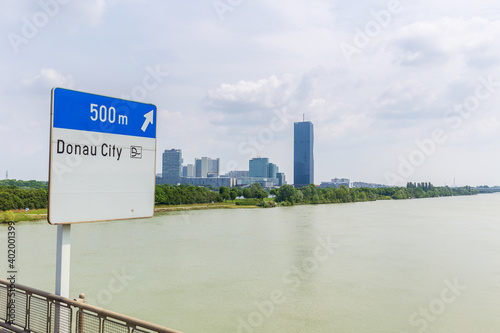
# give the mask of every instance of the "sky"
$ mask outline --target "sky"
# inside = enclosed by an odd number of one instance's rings
[[[157,127],[157,172],[161,172],[162,152],[166,149],[182,149],[184,165],[204,156],[221,159],[221,171],[248,170],[248,160],[254,157],[267,157],[285,173],[288,183],[293,183],[293,122],[305,120],[314,123],[315,184],[337,177],[391,185],[404,185],[408,182],[431,182],[436,185],[500,185],[500,3],[495,0],[350,1],[330,0],[297,1],[231,0],[156,1],[140,0],[42,0],[38,1],[4,1],[0,13],[0,180],[8,170],[8,178],[48,180],[51,88],[58,87],[155,104],[158,110]]]

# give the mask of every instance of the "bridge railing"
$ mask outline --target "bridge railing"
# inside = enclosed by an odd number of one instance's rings
[[[14,332],[51,333],[166,333],[181,333],[181,332],[107,310],[84,303],[84,297],[82,293],[79,299],[74,300],[56,295],[19,284],[11,285],[9,281],[0,279],[0,326]]]

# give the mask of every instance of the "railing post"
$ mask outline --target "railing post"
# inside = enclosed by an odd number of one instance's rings
[[[84,333],[84,310],[81,308],[79,308],[77,314],[78,312],[77,321],[78,319],[77,326],[77,333]],[[76,301],[81,303],[85,303],[85,295],[86,294],[82,293],[79,295],[79,299],[76,299]]]

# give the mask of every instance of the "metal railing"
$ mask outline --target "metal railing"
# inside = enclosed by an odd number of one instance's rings
[[[82,293],[79,299],[73,300],[29,287],[17,284],[11,286],[9,281],[0,279],[0,326],[13,332],[52,333],[137,333],[181,333],[181,332],[150,323],[84,303],[86,298]]]

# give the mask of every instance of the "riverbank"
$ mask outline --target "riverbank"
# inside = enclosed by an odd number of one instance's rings
[[[11,222],[22,222],[37,221],[41,220],[46,219],[47,215],[47,209],[39,209],[35,210],[28,210],[30,211],[22,210],[0,211],[0,222],[4,223]]]
[[[176,205],[172,206],[162,205],[155,206],[154,213],[158,214],[179,211],[196,210],[219,209],[230,209],[253,208],[259,208],[255,205],[237,205],[235,201],[226,201],[228,202],[218,203],[190,204],[182,205]],[[38,221],[43,220],[47,218],[47,209],[41,209],[37,210],[32,210],[28,211],[22,210],[16,210],[12,211],[13,214],[9,220],[16,222],[25,222]],[[0,211],[0,222],[7,222],[3,220],[4,214],[9,214],[7,212]]]
[[[154,209],[155,215],[181,211],[196,210],[221,209],[232,209],[255,208],[264,208],[247,200],[256,201],[253,199],[238,199],[233,201],[228,200],[224,202],[205,203],[199,204],[169,205],[156,205]],[[9,221],[20,222],[25,222],[45,220],[47,217],[47,209],[39,209],[37,210],[31,210],[27,211],[23,210],[16,210],[12,211],[13,215],[9,220],[4,219],[5,214],[8,214],[8,211],[0,211],[0,222],[4,223]],[[274,198],[268,198],[264,201],[271,203],[271,206],[290,206],[291,204],[287,201],[275,204]],[[336,203],[294,203],[294,205],[313,205],[334,204]],[[388,196],[381,196],[372,201],[386,200],[396,200]]]
[[[196,210],[215,209],[229,209],[252,208],[257,208],[257,205],[238,205],[233,201],[226,201],[228,202],[216,203],[193,204],[181,205],[176,205],[172,206],[168,205],[161,205],[155,206],[155,213],[160,213],[176,211]]]

